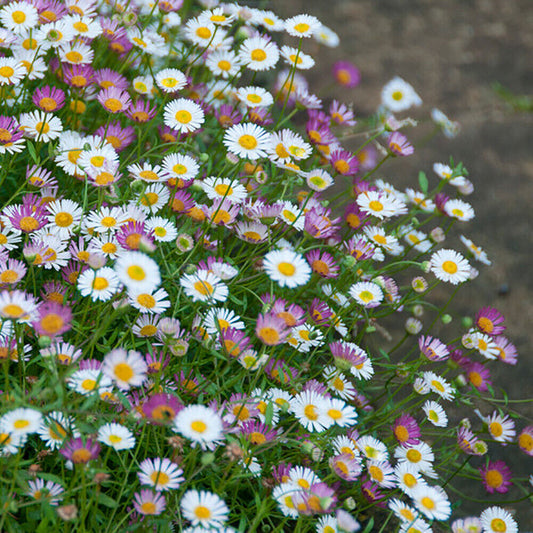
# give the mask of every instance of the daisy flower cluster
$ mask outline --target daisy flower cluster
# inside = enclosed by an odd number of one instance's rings
[[[533,456],[533,426],[524,423],[493,384],[492,367],[517,364],[517,349],[505,335],[505,318],[495,307],[483,307],[472,317],[453,321],[453,306],[432,304],[432,291],[452,287],[452,293],[478,275],[477,264],[491,265],[487,253],[462,233],[454,239],[454,226],[467,227],[475,212],[466,198],[475,188],[462,164],[438,162],[420,173],[416,187],[400,190],[387,175],[396,158],[414,155],[416,145],[404,132],[416,122],[401,114],[423,105],[412,85],[397,76],[383,85],[380,108],[371,117],[357,117],[351,105],[315,95],[303,73],[316,65],[310,41],[332,48],[340,41],[335,32],[307,13],[283,19],[271,11],[216,0],[184,1],[14,0],[0,5],[0,365],[0,531],[315,531],[320,532],[391,531],[425,533],[450,525],[452,531],[515,532],[519,526],[501,496],[517,500],[531,492],[530,481],[506,463],[505,451]],[[362,73],[349,61],[335,63],[332,76],[341,87],[356,89]],[[478,492],[490,502],[474,517],[452,517],[461,501]],[[457,125],[436,109],[430,116],[447,137],[457,134]]]

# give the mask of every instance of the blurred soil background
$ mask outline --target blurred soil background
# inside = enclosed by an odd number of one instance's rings
[[[473,316],[481,306],[494,306],[506,316],[507,335],[518,349],[520,363],[515,367],[502,364],[490,366],[495,388],[503,387],[513,399],[531,399],[512,406],[527,418],[527,424],[533,424],[533,251],[532,205],[533,201],[533,111],[519,111],[498,95],[492,85],[497,82],[516,95],[533,95],[533,1],[526,0],[271,0],[268,7],[284,18],[302,13],[313,14],[340,36],[340,46],[332,49],[317,45],[311,38],[303,43],[303,50],[315,58],[316,66],[305,74],[310,83],[310,91],[318,94],[327,103],[334,98],[353,104],[356,117],[372,114],[379,104],[381,87],[396,75],[411,83],[424,101],[422,108],[398,115],[400,119],[410,115],[420,121],[420,128],[403,130],[408,137],[419,140],[434,129],[428,115],[434,106],[461,125],[459,136],[448,140],[441,134],[417,146],[414,155],[382,166],[377,175],[401,189],[407,186],[416,188],[419,169],[425,171],[432,187],[438,181],[432,170],[433,162],[462,161],[475,187],[474,193],[464,199],[473,205],[477,216],[472,222],[456,224],[447,246],[466,252],[457,235],[462,233],[487,252],[493,266],[471,261],[480,271],[479,277],[461,290],[451,308],[454,314]],[[353,90],[331,85],[331,68],[337,60],[351,60],[361,71],[361,84]],[[532,460],[520,452],[507,449],[498,459],[505,458],[515,475],[526,477],[533,472]],[[533,531],[533,509],[527,501],[516,507],[521,531]],[[449,285],[444,293],[435,295],[444,302],[451,292]],[[471,490],[483,497],[475,480]],[[481,409],[486,416],[493,408],[487,404]],[[489,499],[497,504],[506,498],[501,496]],[[516,425],[519,432],[526,423],[521,421]],[[359,145],[344,143],[348,149]],[[479,504],[473,504],[472,510],[479,509]]]

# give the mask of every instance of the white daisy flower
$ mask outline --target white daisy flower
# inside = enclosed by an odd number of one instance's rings
[[[27,434],[17,434],[10,432],[5,431],[0,428],[0,457],[8,455],[17,453],[25,444],[27,440]]]
[[[206,65],[213,74],[214,75],[226,79],[236,75],[239,71],[241,66],[241,60],[233,50],[216,50],[209,54],[206,61]]]
[[[410,463],[409,461],[399,461],[394,468],[394,472],[396,479],[398,488],[406,495],[410,495],[413,489],[418,486],[427,484],[418,468]]]
[[[466,179],[464,176],[457,176],[452,178],[453,174],[453,169],[449,166],[445,164],[441,163],[433,163],[433,170],[441,179],[445,180],[452,185],[460,187],[465,185]]]
[[[357,420],[358,415],[353,406],[348,405],[342,400],[335,398],[327,398],[324,407],[326,416],[330,419],[332,424],[342,427],[354,426]]]
[[[378,306],[384,297],[383,292],[379,285],[375,284],[376,283],[361,281],[363,282],[358,282],[352,285],[349,290],[349,294],[354,298],[357,303],[365,307],[370,308]]]
[[[130,430],[124,426],[116,423],[106,423],[98,429],[98,435],[97,440],[113,448],[118,451],[133,448],[135,445],[135,438]]]
[[[135,308],[144,313],[160,314],[170,307],[170,302],[168,298],[168,293],[162,288],[155,291],[146,292],[137,290],[128,291],[128,295],[129,303]]]
[[[299,495],[303,489],[295,487],[293,483],[286,482],[276,486],[272,492],[272,497],[278,504],[279,509],[285,516],[293,518],[299,518],[299,513],[294,504],[293,497]]]
[[[158,287],[161,282],[161,278],[158,265],[155,261],[143,253],[135,251],[128,251],[120,255],[114,266],[114,270],[121,282],[130,290],[136,290],[148,292]]]
[[[449,199],[444,205],[444,210],[446,214],[451,217],[461,221],[468,221],[474,218],[475,214],[473,209],[471,205],[459,199]]]
[[[246,198],[247,194],[246,188],[236,180],[233,180],[229,178],[224,178],[212,176],[205,179],[200,183],[204,191],[210,199],[226,199],[235,203],[241,203]]]
[[[428,518],[432,520],[445,520],[449,518],[451,514],[451,504],[444,490],[438,486],[419,486],[413,489],[411,496],[417,508]]]
[[[300,70],[307,70],[311,68],[315,65],[315,60],[309,55],[296,48],[285,45],[281,49],[281,55],[289,65],[293,66]]]
[[[303,230],[305,221],[305,216],[304,212],[300,208],[288,201],[284,201],[281,211],[278,217],[280,219],[288,225],[295,228],[297,230]]]
[[[156,74],[155,79],[157,86],[161,88],[163,92],[168,93],[172,93],[180,90],[185,87],[187,83],[187,79],[184,73],[177,69],[173,68],[168,68],[160,71]]]
[[[433,462],[435,458],[434,454],[430,446],[421,440],[418,444],[408,446],[399,446],[395,448],[394,455],[399,462],[405,462],[409,464],[418,471],[424,473],[432,470]]]
[[[208,334],[214,335],[231,327],[232,329],[242,330],[246,327],[239,316],[230,309],[222,308],[210,308],[206,315],[203,322]]]
[[[139,94],[145,95],[149,97],[152,93],[153,87],[154,87],[153,82],[151,76],[139,76],[134,78],[132,82],[132,86],[133,90]]]
[[[388,452],[387,448],[385,444],[379,440],[371,436],[367,435],[359,438],[356,442],[358,447],[361,452],[366,458],[371,459],[378,461],[387,460],[388,458]]]
[[[320,432],[331,426],[333,422],[331,418],[326,415],[326,398],[315,391],[310,390],[306,390],[293,397],[290,401],[290,410],[306,430],[314,432]]]
[[[228,128],[225,132],[223,142],[229,152],[243,158],[247,158],[253,160],[267,156],[267,152],[271,146],[271,138],[270,133],[260,126],[252,123],[241,123]]]
[[[226,504],[220,497],[213,493],[205,491],[188,490],[183,496],[180,503],[181,510],[184,517],[191,522],[193,526],[200,526],[207,530],[215,529],[219,531],[223,530],[223,524],[227,519],[229,514],[229,510]]]
[[[90,296],[93,301],[108,301],[120,288],[120,282],[113,269],[106,266],[96,270],[88,269],[83,272],[78,276],[77,283],[77,287],[83,297]]]
[[[39,110],[21,114],[19,120],[20,128],[24,131],[25,135],[38,141],[47,142],[58,138],[62,131],[63,127],[61,120],[57,117]]]
[[[200,270],[194,274],[184,274],[180,280],[180,284],[184,289],[185,293],[194,301],[209,302],[219,301],[222,302],[226,300],[229,292],[226,284],[216,275],[211,272]]]
[[[518,533],[518,526],[516,522],[508,511],[498,506],[491,506],[483,511],[480,516],[480,518],[484,533]]]
[[[440,249],[432,255],[429,263],[431,271],[439,280],[449,282],[455,285],[467,281],[470,277],[470,266],[467,260],[460,254],[454,250],[450,249]]]
[[[439,427],[447,427],[448,423],[448,419],[445,410],[438,403],[434,401],[428,400],[423,404],[422,408],[428,419],[434,426]]]
[[[74,201],[66,199],[49,202],[46,207],[50,214],[48,216],[49,223],[48,227],[52,229],[62,239],[68,238],[72,234],[74,230],[80,223],[83,213],[82,207]]]
[[[340,39],[337,33],[330,28],[322,24],[315,32],[313,35],[314,39],[321,44],[333,48],[337,47],[340,43]]]
[[[255,71],[260,71],[272,69],[279,60],[279,50],[277,45],[267,37],[259,36],[254,36],[244,41],[239,50],[239,57],[243,64],[249,69]]]
[[[167,458],[159,458],[151,459],[147,458],[140,463],[139,468],[138,476],[141,484],[151,486],[157,491],[164,491],[178,488],[184,480],[183,471],[178,465],[172,462]]]
[[[148,367],[140,352],[118,348],[107,353],[103,360],[102,369],[102,373],[114,381],[119,389],[124,390],[128,390],[132,387],[138,387],[142,385],[146,379]]]
[[[159,216],[156,216],[151,218],[146,221],[146,227],[153,232],[155,240],[159,242],[169,242],[175,240],[177,236],[177,229],[174,222]]]
[[[411,85],[399,77],[395,77],[384,86],[381,93],[381,101],[384,106],[394,113],[404,111],[413,106],[421,106],[422,101]]]
[[[455,391],[449,383],[442,377],[430,371],[428,371],[423,373],[423,378],[426,383],[432,391],[440,395],[443,399],[447,400],[451,400],[455,395]]]
[[[305,14],[300,14],[285,20],[285,31],[291,36],[308,38],[315,34],[317,30],[321,27],[321,23],[316,17]]]
[[[90,395],[97,392],[100,397],[105,394],[111,393],[112,389],[112,382],[110,378],[102,374],[101,370],[97,369],[82,369],[74,372],[67,380],[67,386],[76,392],[83,395]]]
[[[398,234],[402,236],[409,246],[418,251],[424,253],[430,250],[433,245],[426,234],[409,226],[403,226],[398,229]]]
[[[311,269],[303,256],[290,250],[273,250],[265,255],[263,261],[263,267],[270,279],[276,282],[282,287],[294,288],[298,286],[306,284],[311,275]]]
[[[162,183],[154,183],[147,186],[144,191],[138,193],[134,196],[136,204],[147,214],[155,214],[168,204],[170,197],[169,189]]]
[[[244,103],[248,107],[252,108],[259,107],[267,107],[273,104],[273,98],[270,92],[265,89],[261,87],[248,86],[237,89],[236,94],[240,101]]]
[[[39,436],[44,442],[47,447],[54,450],[62,447],[66,439],[70,437],[79,437],[80,433],[74,425],[74,418],[65,416],[64,414],[59,411],[50,412],[43,421],[38,431]]]
[[[514,421],[506,415],[502,416],[496,411],[484,420],[487,424],[488,432],[495,441],[504,443],[508,442],[512,442],[516,434],[515,425]]]
[[[0,20],[7,29],[17,34],[22,34],[27,32],[38,25],[38,12],[36,7],[28,2],[20,1],[16,1],[5,5],[0,11]]]
[[[364,191],[357,196],[357,203],[362,211],[375,217],[380,219],[407,214],[407,205],[395,195],[384,192],[372,191]]]
[[[72,41],[59,47],[58,52],[60,61],[76,65],[88,64],[92,63],[94,56],[94,51],[89,45],[79,41]]]
[[[0,60],[0,86],[5,85],[14,85],[20,81],[26,75],[26,70],[19,60],[14,58],[8,58],[2,57]]]
[[[405,192],[407,201],[415,205],[423,211],[433,213],[436,207],[434,202],[430,199],[426,197],[424,193],[420,191],[417,191],[411,188],[407,188]]]
[[[486,265],[491,265],[491,261],[489,260],[487,255],[485,251],[481,247],[477,246],[469,239],[463,235],[459,235],[460,239],[465,246],[473,254],[475,259],[482,263]]]
[[[330,187],[334,184],[334,180],[332,176],[327,172],[321,169],[317,169],[304,173],[303,177],[306,179],[307,186],[311,189],[318,192],[324,191]]]
[[[181,133],[189,133],[194,131],[201,127],[205,120],[203,108],[195,102],[189,99],[184,98],[180,98],[167,103],[164,108],[164,114],[163,118],[166,126]]]
[[[163,170],[172,178],[187,182],[193,179],[197,176],[200,167],[196,160],[189,155],[185,154],[172,153],[163,157],[162,166]]]
[[[0,432],[16,435],[25,435],[38,432],[43,420],[43,416],[39,411],[30,408],[20,407],[6,413],[0,419]]]
[[[221,418],[216,412],[209,408],[202,405],[189,405],[180,411],[173,420],[173,431],[179,433],[194,443],[197,443],[204,449],[211,446],[224,439],[223,426]]]

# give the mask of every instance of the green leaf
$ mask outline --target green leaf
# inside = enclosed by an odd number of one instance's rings
[[[100,503],[106,507],[110,508],[114,508],[118,506],[118,502],[117,502],[113,499],[105,494],[101,492],[99,492],[97,498],[98,503]]]
[[[418,175],[418,181],[422,192],[427,193],[428,189],[428,180],[425,173],[421,170]]]
[[[34,145],[30,142],[28,140],[27,145],[27,147],[31,157],[36,164],[39,164],[40,162],[37,155]]]
[[[374,523],[374,519],[375,518],[371,517],[364,530],[362,533],[370,533],[373,529]]]

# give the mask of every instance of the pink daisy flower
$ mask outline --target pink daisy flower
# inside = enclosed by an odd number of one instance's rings
[[[466,365],[466,376],[468,380],[475,388],[481,392],[485,392],[488,390],[488,386],[493,384],[490,378],[490,373],[488,369],[483,364],[476,362],[472,362]]]
[[[262,343],[268,346],[272,346],[282,344],[287,338],[290,332],[284,320],[281,318],[271,313],[266,314],[260,314],[257,319],[255,330],[257,336]]]
[[[421,336],[418,340],[419,347],[422,354],[426,357],[431,361],[441,361],[446,360],[449,356],[449,351],[446,345],[436,338],[429,336]]]
[[[419,443],[419,439],[421,432],[416,420],[411,416],[407,414],[403,414],[395,420],[392,428],[394,436],[400,445],[408,447]]]
[[[97,97],[98,102],[110,113],[115,114],[126,112],[131,104],[131,98],[127,92],[115,87],[111,87],[100,91]]]
[[[98,442],[90,438],[85,439],[78,437],[67,442],[60,452],[65,458],[75,464],[87,464],[89,461],[97,458],[100,451],[100,446]]]
[[[32,324],[32,325],[39,335],[47,336],[52,338],[62,334],[71,329],[72,312],[70,308],[62,305],[54,301],[49,301],[39,306],[37,319]]]
[[[414,148],[409,142],[406,136],[399,132],[395,131],[388,136],[387,143],[389,150],[393,155],[398,156],[408,156],[414,154]]]
[[[504,322],[504,317],[497,309],[490,307],[483,307],[477,312],[475,319],[475,324],[481,332],[490,335],[500,335],[505,331],[506,327],[501,324]]]
[[[337,83],[343,86],[348,88],[352,88],[356,87],[359,83],[361,78],[360,73],[358,69],[355,65],[350,62],[346,61],[336,61],[333,66],[333,75]]]
[[[500,461],[490,462],[484,467],[478,468],[482,478],[483,484],[487,492],[491,494],[495,492],[502,493],[502,494],[508,492],[509,488],[512,484],[511,479],[512,473],[504,461],[498,460]]]
[[[346,176],[355,175],[359,169],[359,163],[357,157],[352,153],[346,150],[338,149],[331,153],[330,160],[332,166],[337,173]]]
[[[43,87],[36,89],[32,96],[33,103],[42,110],[49,113],[57,111],[64,107],[65,99],[65,93],[60,89],[48,85]]]
[[[517,440],[519,448],[525,453],[530,456],[533,456],[533,424],[524,428],[519,435]]]
[[[305,256],[313,272],[324,278],[333,278],[338,277],[339,267],[332,255],[319,249],[315,249],[308,252]]]

